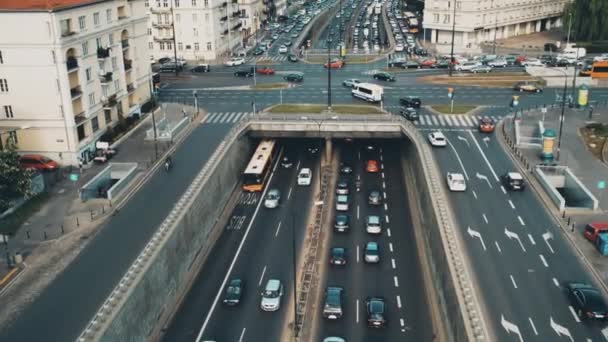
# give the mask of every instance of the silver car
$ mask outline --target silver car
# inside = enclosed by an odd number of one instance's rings
[[[366,217],[366,229],[367,233],[372,234],[379,234],[381,233],[381,229],[380,220],[379,216],[373,215],[371,215]]]
[[[264,290],[261,294],[261,309],[265,311],[275,311],[279,310],[282,296],[283,294],[283,285],[279,280],[275,279],[269,279],[267,282]]]
[[[280,193],[278,189],[270,189],[267,193],[265,198],[264,205],[267,208],[275,208],[279,206],[280,198]]]
[[[366,247],[365,245],[364,258],[365,262],[370,263],[377,263],[381,260],[380,259],[379,247],[377,242],[367,242]]]

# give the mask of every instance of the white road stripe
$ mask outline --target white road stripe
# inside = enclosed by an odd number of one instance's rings
[[[435,116],[431,116],[431,118],[433,122],[434,125],[437,125],[438,124],[437,119]]]
[[[398,294],[396,297],[397,303],[397,307],[400,308],[402,307],[401,300],[400,296]]]
[[[289,200],[292,192],[293,187],[290,187],[287,198],[287,200]]]
[[[452,122],[452,118],[448,116],[445,116],[446,126],[452,126],[455,124]]]
[[[391,237],[391,232],[390,228],[387,228],[387,236],[390,237]]]
[[[387,203],[384,203],[384,210],[387,211],[388,210]]]
[[[525,226],[525,223],[521,217],[521,216],[518,215],[518,219],[521,225],[524,226]]]
[[[543,255],[541,254],[539,255],[541,260],[545,267],[548,267],[548,265]]]
[[[239,342],[242,342],[243,340],[246,329],[247,328],[243,328],[242,332],[239,339]]]
[[[515,289],[516,289],[518,288],[516,283],[512,275],[510,275],[510,278]]]
[[[389,242],[389,249],[392,254],[393,251],[393,247],[392,243]]]
[[[531,318],[529,316],[529,321],[535,335],[538,336],[538,333],[536,328]]]
[[[359,321],[359,301],[357,298],[356,303],[356,323],[360,322]]]
[[[358,264],[360,261],[360,250],[358,245],[357,244],[356,253],[356,260]]]
[[[501,253],[502,253],[501,249],[497,241],[495,241],[495,243],[497,250]]]
[[[441,116],[439,116],[438,119],[441,125],[444,126],[446,125],[445,121],[447,121],[447,117],[446,119],[443,115]]]
[[[263,271],[260,277],[259,281],[258,286],[261,286],[264,276],[266,270],[266,266],[264,266]]]
[[[396,266],[395,259],[391,258],[391,264],[393,269],[396,269]]]
[[[394,285],[395,287],[399,287],[398,279],[397,276],[394,276]]]
[[[568,306],[569,310],[577,323],[580,323],[581,322],[579,317],[572,306]]]
[[[404,319],[402,318],[400,318],[400,323],[401,327],[404,327],[405,325]]]
[[[504,186],[501,185],[501,189],[504,194],[507,194],[506,189],[505,190]]]
[[[488,220],[485,214],[482,214],[484,220],[486,224],[488,224]]]
[[[477,195],[475,191],[473,189],[472,191],[473,195],[475,198],[476,199],[477,199]]]
[[[390,223],[389,220],[389,216],[387,215],[385,215],[385,219],[386,223]]]
[[[209,113],[206,117],[207,118],[206,122],[209,123],[211,123],[214,118],[215,120],[215,117],[220,113],[214,112],[213,113]]]
[[[529,239],[532,245],[535,245],[535,241],[532,236],[531,234],[528,234]]]
[[[558,280],[555,278],[552,279],[554,284],[555,284],[556,287],[560,287]]]
[[[510,200],[508,201],[512,209],[515,209],[515,207],[512,201]]]
[[[227,116],[226,121],[227,122],[231,122],[232,118],[237,114],[236,112],[232,112]]]

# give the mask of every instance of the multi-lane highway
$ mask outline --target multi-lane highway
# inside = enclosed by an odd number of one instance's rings
[[[576,341],[604,341],[599,325],[582,323],[570,306],[565,295],[564,283],[572,281],[592,282],[575,253],[562,237],[562,233],[539,202],[531,189],[520,192],[509,192],[498,180],[503,173],[517,170],[493,135],[485,135],[469,129],[445,131],[449,143],[447,147],[434,149],[442,173],[459,172],[465,175],[467,183],[467,191],[463,193],[450,193],[449,197],[477,280],[478,290],[485,303],[484,315],[491,324],[497,341],[569,341],[560,335],[569,335]]]

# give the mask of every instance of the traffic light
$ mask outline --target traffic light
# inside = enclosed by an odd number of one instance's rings
[[[513,107],[513,108],[518,106],[519,102],[518,103],[519,96],[515,95],[513,97],[512,95],[511,107]]]
[[[451,100],[454,96],[454,88],[449,87],[448,90],[448,96]]]

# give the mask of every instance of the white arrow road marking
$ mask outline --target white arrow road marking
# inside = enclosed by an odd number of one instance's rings
[[[487,146],[485,147],[489,147],[489,144],[490,138],[486,136],[486,137],[483,138],[482,140],[483,140],[485,145]]]
[[[551,239],[553,239],[553,234],[550,232],[545,232],[547,233],[543,233],[542,236],[545,242],[552,253],[555,253],[553,249],[548,240]]]
[[[531,318],[529,316],[529,321],[532,328],[534,332],[534,334],[538,336],[539,335],[535,326]]]
[[[459,135],[458,134],[457,138],[467,144],[467,145],[470,149],[470,144],[468,140],[466,138]]]
[[[504,186],[501,185],[501,189],[504,194],[507,194],[506,189],[505,190]]]
[[[477,147],[483,158],[490,170],[494,178],[498,183],[499,179],[497,175],[491,165],[486,156],[482,150],[480,146],[474,136],[472,130],[468,130],[469,134],[470,134],[473,141]]]
[[[481,180],[485,180],[490,188],[493,188],[488,178],[484,175],[477,172],[476,175],[477,178]]]
[[[503,317],[505,316],[501,314],[501,323],[502,327],[506,330],[508,334],[514,333],[515,334],[519,337],[520,342],[524,341],[519,329],[518,326],[508,321]]]
[[[558,336],[566,336],[572,341],[574,341],[568,329],[558,324],[554,321],[552,317],[550,319],[550,324],[551,326]]]
[[[486,248],[486,247],[482,237],[480,233],[479,232],[474,230],[469,227],[468,227],[467,231],[468,233],[471,237],[475,237],[479,238],[481,243],[484,250],[485,252]]]
[[[519,243],[523,251],[526,252],[526,250],[517,233],[509,231],[507,227],[505,225],[505,232],[506,236],[510,239],[516,239]]]

